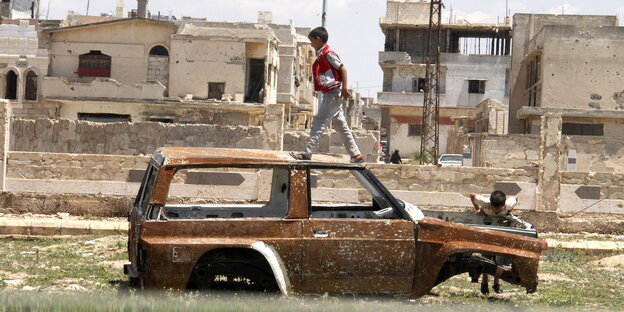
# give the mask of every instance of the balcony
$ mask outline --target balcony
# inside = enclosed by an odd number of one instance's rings
[[[411,57],[408,53],[404,52],[396,51],[398,52],[390,51],[379,51],[379,65],[383,66],[384,65],[408,65],[412,63]]]
[[[380,106],[410,106],[415,107],[423,105],[424,97],[424,93],[402,92],[378,92],[377,101]],[[440,107],[445,106],[445,95],[440,95]]]

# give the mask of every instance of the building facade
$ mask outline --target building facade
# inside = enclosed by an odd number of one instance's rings
[[[317,103],[310,78],[314,52],[306,36],[309,29],[271,23],[269,12],[261,12],[258,23],[211,22],[197,19],[187,19],[176,22],[136,17],[58,27],[59,23],[49,27],[36,20],[4,20],[0,27],[3,35],[0,44],[6,57],[0,90],[3,97],[12,101],[16,117],[80,119],[99,121],[146,121],[212,123],[219,119],[210,114],[197,113],[191,118],[185,113],[187,109],[175,110],[181,105],[201,105],[197,108],[223,106],[218,109],[226,115],[243,114],[247,120],[242,124],[257,124],[263,122],[254,108],[244,109],[249,105],[262,107],[272,104],[284,104],[286,127],[308,128]]]
[[[445,153],[448,132],[457,117],[468,117],[468,125],[474,129],[477,105],[486,99],[493,98],[505,103],[509,101],[508,74],[511,63],[511,26],[507,24],[495,25],[487,24],[472,24],[463,20],[456,21],[452,20],[442,24],[440,55],[441,68],[440,73],[441,83],[439,153]],[[427,38],[429,19],[429,2],[387,0],[386,14],[379,22],[386,39],[384,49],[379,55],[379,64],[383,71],[383,91],[378,94],[378,103],[384,111],[384,118],[390,150],[399,149],[403,157],[411,158],[413,153],[420,150],[420,137],[422,122],[422,107],[424,99]]]
[[[602,136],[607,137],[624,138],[624,73],[621,52],[624,47],[624,27],[618,27],[617,16],[515,14],[514,18],[512,75],[511,82],[513,87],[510,108],[509,121],[510,133],[538,134],[540,130],[540,121],[542,116],[549,112],[560,114],[563,120],[562,130],[564,135]]]

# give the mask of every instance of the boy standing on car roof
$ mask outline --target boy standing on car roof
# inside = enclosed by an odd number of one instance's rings
[[[352,132],[347,123],[342,107],[343,100],[351,99],[352,95],[347,89],[347,72],[346,68],[336,53],[327,45],[328,37],[328,33],[326,29],[322,27],[317,27],[310,32],[308,36],[312,46],[316,51],[317,58],[313,65],[313,75],[315,90],[321,94],[317,115],[313,119],[312,129],[304,152],[300,153],[291,152],[290,155],[296,159],[301,160],[311,160],[312,155],[318,145],[320,137],[326,128],[330,121],[334,120],[334,127],[341,137],[345,148],[351,157],[351,162],[360,163],[365,161],[354,139]]]

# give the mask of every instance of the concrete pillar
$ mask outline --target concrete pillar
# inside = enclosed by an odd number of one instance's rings
[[[271,149],[279,151],[283,150],[284,124],[284,120],[285,108],[284,104],[266,104],[265,116],[263,125],[267,133],[269,140],[268,144]]]
[[[137,5],[138,3],[137,10],[137,17],[142,18],[147,18],[147,8],[148,0],[137,0]]]
[[[10,8],[11,6],[10,0],[2,0],[0,3],[0,17],[6,18],[10,18],[11,12]]]
[[[10,136],[11,110],[10,101],[2,99],[0,102],[0,190],[5,192],[6,188],[6,171],[8,154],[9,150]]]
[[[562,143],[562,120],[560,114],[548,113],[542,117],[540,133],[539,165],[537,178],[536,201],[536,211],[556,212],[559,209],[560,195],[561,190],[560,185],[561,172],[565,170],[565,157],[566,159],[565,147]]]

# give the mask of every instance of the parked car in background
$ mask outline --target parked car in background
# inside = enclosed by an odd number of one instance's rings
[[[438,164],[442,166],[462,166],[463,164],[463,156],[460,154],[442,154],[439,158],[438,160]]]

